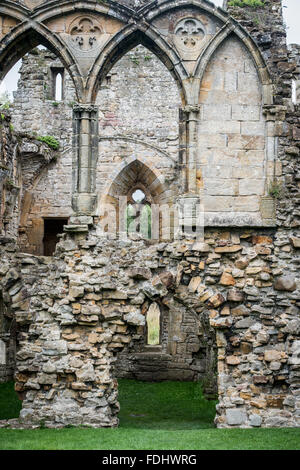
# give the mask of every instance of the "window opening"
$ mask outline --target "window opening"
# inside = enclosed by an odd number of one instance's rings
[[[54,101],[62,101],[64,97],[64,69],[60,68],[53,68],[51,69],[52,73],[52,81],[53,93],[52,93]]]
[[[44,219],[44,233],[43,246],[44,256],[51,256],[54,254],[56,246],[59,240],[58,235],[59,234],[63,233],[63,226],[68,224],[68,219],[56,219]]]
[[[130,202],[128,203],[126,211],[127,231],[128,235],[129,234],[137,233],[141,235],[145,238],[150,239],[151,237],[152,214],[151,205],[147,202],[145,193],[140,189],[135,189],[131,194],[130,198],[134,204]]]
[[[160,343],[160,328],[161,316],[160,309],[157,303],[152,303],[149,308],[146,318],[147,328],[147,344],[150,345],[159,345]]]

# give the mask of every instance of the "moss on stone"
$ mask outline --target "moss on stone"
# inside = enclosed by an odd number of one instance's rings
[[[59,143],[53,136],[41,136],[37,137],[37,140],[45,143],[51,148],[55,150],[58,150],[60,144]]]
[[[242,7],[261,8],[265,6],[264,1],[258,0],[231,0],[228,2],[228,6],[237,7],[244,8]]]

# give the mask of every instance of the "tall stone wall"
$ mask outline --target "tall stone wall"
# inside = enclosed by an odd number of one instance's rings
[[[64,73],[64,99],[59,102],[55,100],[53,70],[63,66],[53,54],[46,50],[35,49],[23,58],[17,90],[14,95],[14,99],[12,115],[12,122],[16,131],[28,133],[37,137],[52,136],[59,142],[59,150],[56,155],[56,164],[46,168],[43,173],[31,183],[30,194],[23,205],[22,230],[20,239],[21,250],[43,255],[44,217],[61,217],[68,218],[72,212],[71,205],[72,181],[72,110],[75,100],[74,87],[68,74]]]
[[[205,213],[211,216],[208,224],[233,225],[240,222],[244,225],[259,224],[261,219],[260,208],[262,196],[268,196],[270,178],[274,175],[274,152],[270,152],[272,136],[266,137],[266,124],[262,104],[262,89],[255,66],[244,46],[236,38],[232,37],[226,40],[216,51],[206,69],[203,77],[199,100],[201,106],[202,114],[199,124],[199,143],[198,147],[200,172],[199,184],[201,197]]]
[[[206,225],[259,225],[272,223],[273,214],[264,214],[262,208],[263,199],[269,196],[271,179],[281,176],[281,165],[274,163],[275,135],[269,123],[267,132],[262,103],[262,90],[253,62],[245,48],[235,38],[230,38],[215,53],[205,73],[200,96],[201,114],[198,129],[198,141],[197,186],[206,215]],[[178,151],[185,131],[179,128],[179,113],[182,105],[177,85],[169,72],[152,53],[140,46],[124,56],[113,68],[103,82],[97,98],[99,109],[99,150],[96,187],[100,214],[103,203],[119,196],[127,196],[130,188],[122,183],[121,172],[136,161],[142,162],[144,173],[150,168],[168,191],[159,199],[149,192],[155,202],[174,202],[177,196],[184,191],[183,165]],[[48,51],[35,50],[23,60],[18,90],[15,96],[13,123],[17,130],[26,129],[39,135],[53,135],[60,143],[60,153],[56,163],[39,180],[32,189],[33,197],[27,210],[25,230],[21,240],[22,249],[37,254],[43,254],[43,217],[69,217],[71,213],[72,168],[76,167],[71,148],[71,112],[75,97],[74,87],[68,73],[64,71],[64,99],[57,103],[52,96],[53,90],[53,78],[50,71],[63,65]],[[146,188],[149,181],[138,170],[132,179]],[[247,79],[247,93],[243,86]]]
[[[2,253],[3,264],[1,279],[2,288],[11,284],[9,304],[14,313],[19,329],[16,378],[16,388],[23,400],[21,419],[23,425],[44,422],[48,426],[78,425],[113,426],[117,424],[117,385],[114,364],[119,361],[120,352],[143,335],[147,306],[153,302],[161,304],[170,314],[177,309],[178,303],[198,318],[208,339],[206,357],[209,357],[209,349],[217,345],[217,363],[211,358],[202,377],[212,385],[217,378],[219,401],[216,420],[218,427],[299,426],[299,291],[298,260],[299,238],[290,236],[290,232],[239,230],[231,233],[223,230],[207,230],[204,242],[185,241],[148,246],[144,241],[119,241],[99,239],[94,228],[89,235],[68,236],[58,244],[56,257],[50,258]],[[175,338],[171,351],[178,354],[182,353],[182,343]]]
[[[20,165],[18,157],[18,142],[13,130],[10,113],[2,109],[1,114],[0,141],[1,143],[0,152],[0,232],[8,237],[17,237],[19,220],[20,204],[20,192],[21,188],[20,173]]]
[[[18,253],[16,246],[6,242],[1,251],[0,286],[6,311],[12,312],[19,328],[16,376],[16,389],[23,400],[20,425],[59,427],[66,425],[116,426],[118,409],[116,376],[121,365],[126,374],[132,374],[133,355],[141,359],[139,373],[146,374],[151,356],[144,356],[146,313],[153,303],[159,305],[164,319],[161,351],[151,355],[169,366],[168,372],[180,369],[205,383],[208,395],[214,391],[217,383],[219,401],[215,422],[218,427],[266,427],[299,426],[299,337],[299,309],[300,305],[299,262],[299,106],[292,102],[292,80],[299,78],[299,57],[296,47],[288,53],[279,0],[266,0],[263,9],[231,7],[230,11],[258,43],[271,72],[272,86],[262,74],[268,74],[251,39],[246,41],[256,61],[256,70],[245,49],[232,35],[213,54],[204,71],[199,105],[182,108],[180,132],[175,133],[175,107],[160,107],[156,97],[166,96],[167,84],[161,81],[158,96],[154,76],[160,65],[149,66],[157,59],[145,60],[145,49],[130,53],[120,61],[119,75],[107,77],[99,93],[100,121],[100,144],[106,142],[99,160],[105,164],[104,177],[99,164],[98,180],[101,195],[110,165],[115,168],[106,184],[112,191],[109,196],[121,195],[142,178],[143,184],[156,187],[155,198],[180,188],[180,171],[183,167],[181,140],[186,139],[186,150],[191,158],[197,154],[197,167],[185,162],[201,197],[225,197],[223,204],[209,220],[216,228],[206,227],[203,240],[182,239],[173,242],[153,243],[138,238],[112,240],[99,230],[99,217],[74,217],[52,258]],[[35,199],[31,211],[43,216],[46,205],[54,212],[66,207],[59,202],[61,186],[71,181],[57,163],[38,181],[33,192]],[[143,75],[148,72],[151,85],[146,91],[146,100],[153,101],[154,109],[146,102],[138,120],[136,115],[135,96],[121,89],[120,84],[127,80],[128,90],[143,92]],[[172,139],[165,139],[166,115],[170,121],[175,143],[179,142],[178,161],[181,166],[171,185],[165,177],[172,176],[173,166],[166,163],[170,154],[175,156]],[[35,77],[28,67],[28,89],[40,99],[49,80],[48,65],[43,62],[43,78]],[[47,132],[52,130],[48,103],[45,95],[41,103],[34,101],[35,111],[44,113]],[[216,33],[220,20],[204,14],[207,27],[206,41]],[[199,327],[197,338],[185,329],[188,322]],[[169,24],[169,17],[165,15],[155,23],[157,28]],[[156,118],[151,128],[146,125],[151,112]],[[193,7],[181,11],[182,16],[194,14]],[[174,83],[170,77],[171,97],[176,97]],[[58,128],[65,116],[57,115]],[[58,184],[55,202],[52,186]],[[197,64],[192,56],[188,68]],[[247,83],[247,90],[240,85],[241,79]],[[34,89],[29,83],[41,80]],[[199,141],[202,146],[195,151],[195,144]],[[158,109],[163,117],[159,123]],[[152,379],[157,371],[151,369]],[[177,320],[167,324],[170,318]]]
[[[6,252],[13,259],[18,249],[15,243],[22,231],[22,209],[26,203],[32,183],[51,162],[55,157],[55,152],[44,143],[38,140],[33,136],[17,133],[12,125],[10,111],[2,109],[1,114],[0,141],[0,229],[1,235],[0,240],[1,250],[5,253],[0,259],[0,271],[3,275],[5,268],[5,256]],[[16,341],[16,321],[8,303],[9,296],[17,294],[21,287],[18,283],[12,288],[18,275],[12,268],[10,277],[0,295],[0,381],[12,380],[14,375],[15,367]]]
[[[168,182],[169,188],[175,195],[179,190],[180,180],[178,172],[179,120],[179,111],[181,104],[180,92],[176,83],[170,73],[154,54],[141,45],[124,55],[111,70],[98,93],[96,102],[99,106],[99,133],[100,137],[99,156],[97,167],[97,191],[100,201],[109,193],[110,187],[126,164],[131,159],[141,160],[149,167],[157,169],[162,178]],[[126,197],[128,190],[125,186],[124,194]]]

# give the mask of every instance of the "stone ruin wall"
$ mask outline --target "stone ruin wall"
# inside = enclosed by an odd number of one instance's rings
[[[281,163],[274,165],[274,136],[265,137],[265,117],[262,112],[261,101],[261,89],[256,71],[248,53],[235,39],[229,38],[221,49],[217,51],[206,72],[200,96],[201,110],[198,150],[200,161],[198,165],[196,183],[206,215],[206,225],[261,225],[264,218],[272,218],[272,214],[262,214],[262,199],[268,195],[270,181],[275,173],[276,177],[281,177]],[[99,213],[104,202],[110,202],[114,192],[114,182],[118,180],[118,191],[125,196],[129,189],[120,177],[122,170],[137,159],[145,164],[142,171],[149,167],[169,190],[158,202],[170,201],[183,192],[182,171],[178,148],[182,138],[182,132],[179,128],[179,112],[181,105],[178,88],[170,74],[155,56],[140,45],[122,58],[113,68],[103,83],[97,98],[100,109],[99,118],[99,151],[96,188],[99,198]],[[32,133],[55,136],[60,141],[60,154],[56,164],[32,187],[32,200],[22,223],[23,234],[20,239],[22,249],[37,254],[43,254],[43,217],[69,217],[71,213],[72,163],[71,134],[72,107],[75,97],[74,89],[67,73],[64,74],[65,97],[60,103],[51,98],[52,89],[51,69],[61,67],[60,62],[48,51],[35,51],[23,59],[19,88],[15,96],[13,124],[17,130],[27,130]]]
[[[290,232],[242,230],[235,231],[207,230],[204,242],[187,241],[149,245],[143,241],[106,241],[98,238],[96,228],[87,235],[67,236],[59,243],[55,257],[38,257],[26,254],[15,255],[13,251],[2,255],[1,284],[11,297],[10,304],[19,329],[16,378],[16,389],[24,400],[21,416],[24,425],[43,422],[51,426],[88,424],[96,426],[117,425],[117,387],[114,368],[121,350],[142,334],[141,328],[145,323],[145,303],[155,302],[171,313],[178,303],[182,305],[198,318],[210,343],[216,334],[217,356],[217,371],[214,363],[207,364],[206,377],[212,382],[217,379],[219,401],[216,420],[217,426],[299,426],[299,287],[297,250],[299,238],[290,238]],[[174,347],[181,354],[185,341],[175,339]]]
[[[178,87],[168,71],[155,56],[140,45],[122,58],[113,68],[101,87],[97,97],[97,102],[100,107],[99,119],[100,131],[99,159],[97,169],[97,190],[101,204],[108,193],[113,182],[125,165],[136,158],[146,162],[151,167],[156,168],[173,189],[173,193],[178,191],[178,135],[179,130],[178,125],[180,99]],[[20,78],[14,101],[12,121],[16,130],[28,132],[32,134],[53,136],[61,143],[57,164],[47,171],[32,189],[32,197],[31,206],[26,208],[27,212],[20,241],[21,250],[43,255],[43,217],[62,217],[67,218],[71,215],[72,175],[72,108],[76,98],[73,84],[67,72],[64,73],[64,96],[62,101],[58,102],[54,99],[51,69],[63,66],[49,51],[35,49],[23,59]]]
[[[27,191],[36,177],[55,159],[55,153],[43,143],[36,140],[34,136],[26,135],[17,133],[13,127],[10,113],[2,109],[1,116],[0,141],[0,192],[1,198],[0,202],[1,246],[5,247],[10,256],[14,256],[16,249],[14,242],[18,237],[20,230],[21,213]],[[7,292],[1,289],[0,298],[0,352],[1,356],[0,369],[0,382],[13,379],[15,369],[16,341],[16,322],[9,305]],[[4,260],[1,256],[0,270],[2,274]]]
[[[179,143],[178,139],[179,93],[177,86],[167,70],[153,54],[140,45],[118,62],[104,82],[98,94],[97,103],[102,106],[99,117],[100,129],[100,148],[97,179],[97,188],[100,195],[108,191],[113,179],[112,174],[118,174],[124,160],[137,157],[151,162],[151,166],[159,169],[169,183],[176,179],[176,161]],[[64,78],[64,93],[63,100],[58,102],[54,99],[51,69],[61,69],[61,63],[49,51],[36,49],[23,59],[17,91],[14,98],[13,115],[13,122],[15,129],[26,131],[34,135],[53,135],[60,141],[60,152],[56,164],[43,173],[32,187],[30,202],[25,209],[29,213],[22,216],[19,242],[21,251],[42,255],[43,223],[42,217],[68,217],[71,213],[71,174],[72,156],[71,143],[72,107],[75,97],[74,88],[66,71]],[[178,321],[182,326],[182,334],[178,328],[177,336],[187,337],[189,346],[182,344],[182,351],[169,355],[170,346],[168,339],[168,316],[164,317],[164,330],[163,351],[155,356],[156,364],[155,371],[152,366],[153,357],[146,352],[144,335],[131,346],[131,351],[121,355],[118,361],[118,377],[137,377],[152,380],[169,379],[188,380],[196,380],[203,376],[205,369],[205,354],[206,346],[202,346],[202,355],[199,351],[201,346],[196,332],[199,328],[197,320],[187,312],[178,310]],[[197,351],[199,358],[192,357]]]

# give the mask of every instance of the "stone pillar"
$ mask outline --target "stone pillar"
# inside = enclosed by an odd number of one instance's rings
[[[95,193],[96,169],[98,154],[98,110],[97,106],[80,104],[73,107],[73,191],[72,206],[76,215],[93,215],[96,204],[97,197]]]
[[[197,160],[198,126],[199,118],[200,106],[196,105],[186,105],[182,110],[185,116],[186,130],[185,137],[186,135],[186,190],[188,194],[196,194],[197,192],[196,175],[197,177]]]
[[[184,194],[177,199],[177,203],[179,222],[179,233],[192,236],[197,236],[199,221],[197,216],[200,202],[200,199],[197,188],[197,163],[198,157],[197,153],[198,145],[198,128],[200,105],[187,105],[181,109],[180,118],[181,116],[181,128],[182,146],[181,150],[183,171],[182,172],[182,186]]]
[[[285,135],[286,131],[286,125],[285,123],[287,108],[286,106],[278,105],[263,105],[263,113],[265,117],[266,125],[266,154],[265,177],[265,194],[261,199],[261,205],[260,209],[262,218],[265,224],[271,225],[275,223],[276,213],[276,191],[279,197],[282,190],[282,164],[277,158],[278,138]]]

